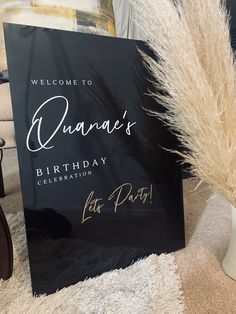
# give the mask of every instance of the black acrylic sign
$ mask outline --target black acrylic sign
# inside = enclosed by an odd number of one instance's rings
[[[10,24],[5,24],[5,33],[8,61],[22,189],[33,291],[35,294],[50,293],[90,277],[94,277],[104,272],[130,265],[133,261],[153,253],[169,252],[184,247],[184,231],[181,172],[176,162],[176,156],[161,148],[176,148],[176,140],[157,119],[147,114],[146,109],[162,110],[146,93],[151,87],[149,80],[150,75],[145,68],[137,48],[147,50],[144,42]]]

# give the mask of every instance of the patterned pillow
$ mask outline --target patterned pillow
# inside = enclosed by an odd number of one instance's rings
[[[115,23],[112,4],[112,0],[0,0],[0,72],[7,69],[5,48],[4,41],[2,22],[10,22],[19,24],[39,26],[67,30],[94,33],[103,35],[116,36]]]

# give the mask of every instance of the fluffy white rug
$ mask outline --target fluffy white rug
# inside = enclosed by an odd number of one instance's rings
[[[43,296],[36,298],[32,298],[25,234],[24,221],[22,211],[16,212],[16,203],[20,203],[16,186],[19,181],[15,151],[13,150],[8,150],[5,155],[5,163],[4,167],[6,178],[6,188],[10,193],[6,198],[2,199],[1,203],[8,213],[7,216],[12,233],[14,249],[14,276],[8,281],[4,282],[0,282],[0,314],[54,313],[58,313],[69,314],[73,313],[86,314],[110,314],[114,313],[119,314],[178,314],[184,312],[184,301],[182,296],[180,279],[177,273],[177,269],[175,258],[172,254],[158,256],[152,255],[142,260],[138,261],[126,269],[116,270],[106,273],[96,278],[86,280],[68,288],[61,290],[54,294],[49,296]],[[8,174],[11,178],[9,181]],[[14,212],[11,211],[15,208]]]

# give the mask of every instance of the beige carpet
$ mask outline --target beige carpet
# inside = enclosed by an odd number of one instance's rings
[[[8,281],[0,283],[0,314],[55,313],[72,314],[72,313],[87,314],[110,314],[114,313],[119,314],[179,314],[184,312],[184,303],[181,288],[180,278],[177,272],[177,266],[174,255],[171,254],[158,256],[152,255],[145,259],[139,261],[124,270],[116,270],[102,275],[102,276],[82,282],[47,297],[32,298],[31,291],[28,261],[26,251],[26,243],[22,210],[22,203],[20,193],[20,187],[16,157],[16,151],[12,149],[5,151],[4,168],[5,184],[7,195],[1,202],[8,219],[12,232],[14,248],[14,276]]]
[[[187,246],[185,249],[175,253],[178,268],[182,283],[187,310],[186,313],[197,314],[215,313],[224,314],[231,314],[236,313],[236,282],[225,275],[221,267],[221,263],[227,248],[230,236],[231,222],[231,213],[228,204],[219,197],[215,196],[211,196],[211,191],[204,185],[198,189],[196,193],[192,192],[196,184],[189,181],[185,183],[185,216],[186,226]]]

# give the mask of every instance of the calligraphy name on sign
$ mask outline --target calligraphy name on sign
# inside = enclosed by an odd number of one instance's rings
[[[109,119],[101,122],[95,122],[87,124],[83,121],[76,123],[74,126],[65,124],[65,120],[68,114],[70,105],[69,101],[66,97],[58,95],[48,99],[37,109],[32,118],[31,124],[26,140],[26,145],[29,151],[34,152],[39,151],[43,149],[48,150],[52,149],[54,147],[53,140],[57,133],[61,132],[62,134],[66,134],[71,135],[75,133],[78,133],[83,136],[86,136],[90,133],[95,130],[103,130],[109,134],[110,134],[123,128],[128,136],[132,135],[131,134],[131,129],[137,122],[125,121],[127,114],[127,110],[125,110],[121,120],[117,120],[113,122]],[[46,106],[56,106],[58,99],[63,100],[64,105],[64,109],[59,120],[55,129],[49,134],[47,140],[42,140],[42,131],[44,120],[44,114]],[[36,148],[32,146],[31,135],[36,132],[37,138]]]

